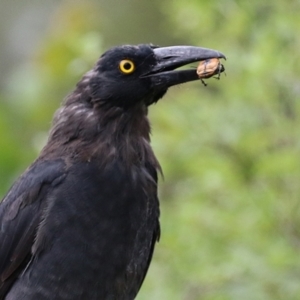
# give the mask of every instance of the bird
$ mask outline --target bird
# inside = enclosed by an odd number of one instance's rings
[[[131,300],[135,298],[144,280],[152,258],[155,246],[160,237],[160,212],[157,191],[158,179],[161,167],[150,145],[150,125],[147,115],[149,106],[159,101],[172,86],[199,79],[195,69],[176,69],[188,64],[212,58],[226,58],[220,51],[194,46],[173,46],[161,47],[150,44],[116,46],[106,51],[91,70],[85,74],[55,113],[47,142],[38,157],[14,183],[0,204],[0,300],[7,300],[70,300],[100,300]]]

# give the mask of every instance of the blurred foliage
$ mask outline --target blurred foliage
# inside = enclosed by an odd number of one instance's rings
[[[300,299],[300,183],[300,91],[299,26],[300,0],[275,0],[271,2],[231,0],[227,1],[169,0],[151,2],[143,0],[118,2],[100,1],[63,1],[52,18],[46,34],[30,60],[16,70],[8,80],[6,88],[0,95],[0,128],[1,140],[0,163],[0,189],[3,195],[12,182],[37,155],[45,141],[52,115],[63,98],[106,48],[115,43],[131,42],[167,44],[177,42],[219,49],[229,57],[225,64],[227,76],[221,76],[220,81],[210,79],[206,88],[200,83],[195,82],[171,89],[166,97],[150,109],[153,131],[153,146],[164,170],[165,180],[160,182],[162,237],[157,247],[149,273],[137,299],[230,300],[238,299],[249,300]]]

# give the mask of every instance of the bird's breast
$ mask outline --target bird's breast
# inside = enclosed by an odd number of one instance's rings
[[[62,293],[71,297],[62,299],[109,299],[110,294],[116,299],[122,299],[122,293],[137,290],[147,269],[148,258],[151,254],[154,234],[157,228],[159,210],[156,195],[156,184],[145,167],[139,167],[129,170],[118,161],[102,169],[92,162],[72,165],[65,180],[49,197],[49,203],[45,213],[44,219],[38,231],[34,247],[37,252],[28,270],[19,282],[19,288],[29,290],[27,286],[33,283],[38,286],[45,299],[52,299],[49,294]],[[18,282],[14,288],[18,289]],[[59,287],[60,291],[54,291]]]

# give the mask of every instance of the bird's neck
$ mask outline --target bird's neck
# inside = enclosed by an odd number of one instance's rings
[[[41,156],[54,157],[66,156],[84,161],[90,161],[94,159],[103,163],[108,163],[118,158],[128,165],[150,163],[159,169],[159,165],[150,146],[150,125],[147,116],[147,107],[143,105],[138,105],[127,110],[116,107],[95,107],[84,102],[67,103],[56,112],[50,133],[48,142],[42,152]]]

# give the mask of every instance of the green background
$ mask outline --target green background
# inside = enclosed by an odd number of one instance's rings
[[[226,76],[222,75],[220,81],[209,79],[205,88],[199,81],[172,88],[161,101],[150,109],[153,136],[152,145],[163,167],[165,179],[160,178],[161,219],[162,235],[147,277],[137,299],[142,300],[158,299],[167,300],[249,300],[300,299],[300,65],[300,0],[246,1],[187,0],[67,1],[3,0],[1,4],[0,24],[0,192],[2,197],[13,182],[36,157],[46,140],[53,113],[83,74],[91,68],[102,52],[111,46],[121,44],[150,43],[162,45],[187,44],[218,49],[227,55]]]

